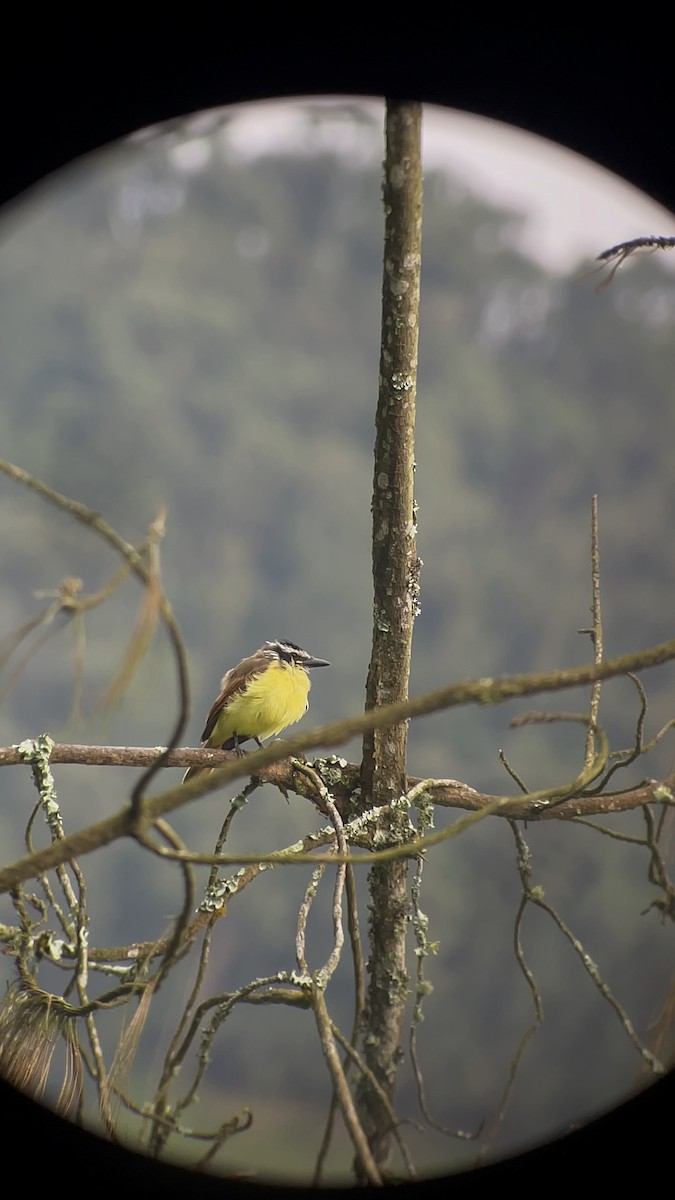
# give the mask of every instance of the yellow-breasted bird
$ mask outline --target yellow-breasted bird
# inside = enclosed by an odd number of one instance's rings
[[[308,708],[308,695],[311,685],[309,674],[311,668],[330,665],[327,660],[314,657],[297,645],[287,640],[266,641],[256,652],[226,672],[221,681],[221,691],[210,710],[201,738],[203,746],[238,750],[242,743],[252,739],[261,747],[261,740],[277,735],[288,726],[300,720]],[[194,766],[185,771],[183,783],[212,768]]]

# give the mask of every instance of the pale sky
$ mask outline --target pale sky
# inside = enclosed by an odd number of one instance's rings
[[[455,110],[426,105],[424,110],[423,139],[424,162],[430,167],[447,167],[462,179],[469,190],[501,206],[524,212],[528,218],[518,246],[553,270],[567,271],[583,255],[592,260],[599,252],[619,242],[650,234],[675,235],[675,217],[623,179],[561,146],[505,124]],[[365,99],[305,97],[296,100],[262,101],[228,110],[230,117],[223,135],[229,153],[245,159],[264,152],[303,148],[309,153],[343,148],[346,153],[366,161],[383,156],[381,139],[374,142],[371,127],[358,124],[358,112],[372,115],[382,124],[383,102]],[[675,251],[661,256],[663,263],[675,267]],[[199,141],[199,116],[194,119],[195,142]],[[353,117],[345,119],[345,105],[351,106]]]

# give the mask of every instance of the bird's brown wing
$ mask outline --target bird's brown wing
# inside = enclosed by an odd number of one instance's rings
[[[201,738],[202,742],[207,742],[221,713],[233,696],[244,689],[249,680],[263,668],[265,662],[255,655],[244,659],[235,667],[228,670],[221,680],[221,691],[209,711]]]

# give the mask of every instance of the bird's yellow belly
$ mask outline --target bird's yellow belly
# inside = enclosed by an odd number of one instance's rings
[[[212,744],[222,744],[234,735],[256,737],[262,740],[274,736],[303,717],[308,705],[307,699],[310,687],[310,679],[305,670],[291,665],[272,664],[268,669],[252,679],[245,690],[233,697],[218,720],[209,740]]]

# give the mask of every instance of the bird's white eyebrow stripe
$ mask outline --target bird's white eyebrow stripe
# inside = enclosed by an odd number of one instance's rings
[[[270,649],[275,650],[279,653],[290,657],[294,656],[298,657],[310,657],[307,651],[293,643],[281,641],[266,643]]]

